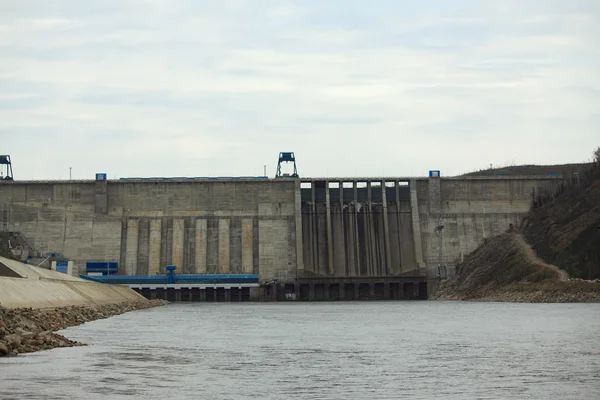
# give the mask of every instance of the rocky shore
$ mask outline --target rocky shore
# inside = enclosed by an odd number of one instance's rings
[[[98,319],[102,319],[132,311],[165,305],[167,302],[163,300],[141,300],[143,301],[128,302],[96,306],[76,306],[46,309],[35,309],[29,308],[9,309],[0,307],[0,357],[20,354],[61,347],[83,346],[84,344],[73,341],[54,332],[62,329]]]
[[[586,281],[577,279],[565,282],[551,281],[535,283],[525,283],[521,282],[512,284],[501,288],[484,288],[474,292],[456,290],[453,286],[451,282],[442,283],[438,291],[433,294],[430,298],[432,300],[449,300],[491,302],[549,303],[571,303],[600,302],[600,281]]]

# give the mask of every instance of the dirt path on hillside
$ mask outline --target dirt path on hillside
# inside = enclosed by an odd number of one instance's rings
[[[554,265],[545,262],[537,256],[535,252],[530,245],[529,245],[521,234],[515,234],[516,242],[520,246],[530,262],[533,263],[538,264],[551,269],[556,272],[560,281],[568,281],[569,277],[568,273]]]

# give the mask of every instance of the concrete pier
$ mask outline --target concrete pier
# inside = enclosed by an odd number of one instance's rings
[[[228,219],[219,219],[219,232],[218,237],[219,243],[218,247],[219,249],[218,253],[219,259],[218,266],[219,264],[219,273],[223,273],[226,274],[230,272],[230,224]]]
[[[246,218],[241,220],[241,225],[242,235],[241,240],[242,262],[242,271],[245,273],[253,273],[253,242],[253,219]]]
[[[135,219],[127,219],[126,240],[126,273],[129,275],[135,275],[137,272],[138,239],[139,233],[139,220]]]
[[[207,273],[207,220],[202,218],[203,219],[196,219],[195,224],[195,272],[200,274]]]
[[[325,182],[326,204],[326,221],[327,243],[327,261],[328,259],[327,268],[327,275],[333,275],[335,272],[334,264],[333,241],[333,232],[331,212],[331,204],[330,197],[329,182],[327,181]]]
[[[185,219],[173,219],[173,234],[172,255],[171,264],[176,266],[179,270],[183,270],[184,250],[184,243]]]
[[[382,180],[381,184],[382,188],[382,204],[383,226],[383,232],[385,251],[385,256],[384,265],[385,275],[392,275],[393,271],[391,263],[390,236],[390,231],[388,219],[388,209],[386,191],[386,182]]]
[[[161,233],[162,223],[161,219],[152,219],[150,222],[149,247],[149,256],[148,275],[153,275],[157,274],[160,270],[161,241],[162,236]]]
[[[412,179],[410,183],[410,199],[412,222],[414,246],[414,250],[416,263],[416,268],[421,268],[423,265],[423,257],[422,240],[420,218],[418,206],[417,187],[416,180]]]

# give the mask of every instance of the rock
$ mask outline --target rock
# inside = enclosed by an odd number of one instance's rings
[[[29,338],[31,338],[35,336],[33,332],[23,331],[23,329],[21,333],[20,331],[19,333],[22,339]]]
[[[9,354],[9,350],[7,346],[4,343],[0,342],[0,355],[5,355]]]
[[[7,335],[3,338],[7,345],[13,348],[17,347],[21,345],[21,337],[17,334],[9,334],[11,335]]]
[[[98,306],[73,306],[54,309],[33,309],[29,308],[13,309],[4,309],[0,307],[0,343],[5,347],[8,354],[24,353],[60,347],[84,346],[85,345],[68,339],[52,332],[89,321],[109,317],[130,311],[149,308],[169,304],[162,300],[151,300],[147,301],[131,302]]]

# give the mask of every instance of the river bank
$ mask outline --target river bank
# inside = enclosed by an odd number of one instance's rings
[[[600,281],[569,280],[565,282],[555,281],[550,281],[535,283],[518,282],[499,288],[492,288],[480,290],[473,292],[464,291],[456,289],[452,282],[445,282],[441,284],[438,290],[429,299],[434,300],[474,301],[481,302],[507,302],[530,303],[577,303],[600,302]]]
[[[539,258],[519,233],[505,233],[489,240],[468,256],[457,268],[456,275],[451,279],[442,283],[430,297],[431,300],[455,300],[501,302],[557,303],[600,302],[600,280],[569,279],[568,274],[554,265],[550,264]]]
[[[0,357],[32,352],[60,347],[84,346],[84,344],[71,340],[54,332],[65,328],[82,324],[91,321],[110,317],[132,311],[161,306],[168,303],[163,300],[142,300],[95,306],[74,306],[42,309],[24,308],[11,309],[0,307]]]

